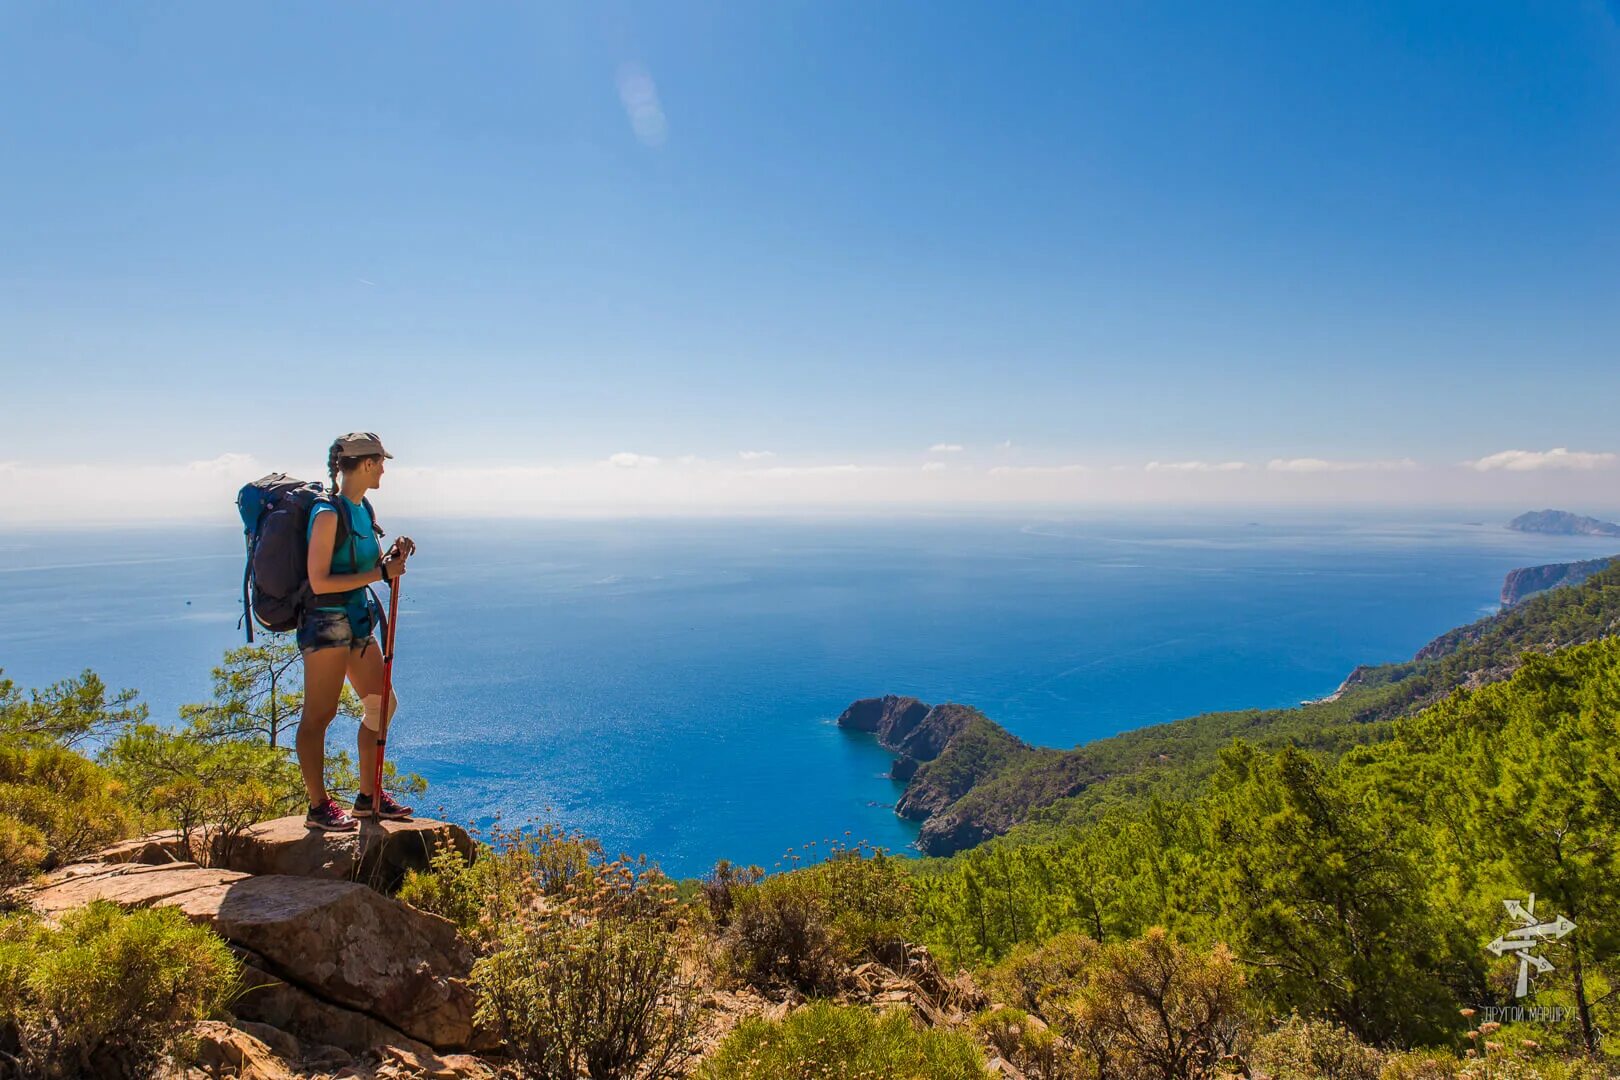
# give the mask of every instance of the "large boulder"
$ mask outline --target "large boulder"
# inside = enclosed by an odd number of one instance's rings
[[[392,1042],[394,1030],[439,1050],[471,1045],[473,1000],[465,980],[472,961],[448,920],[410,908],[359,883],[282,875],[252,876],[235,871],[202,868],[190,863],[153,864],[85,864],[59,870],[20,896],[47,916],[100,899],[131,907],[171,905],[263,960],[263,972],[320,1001],[375,1020],[379,1031],[358,1020],[331,1023],[332,1031],[310,1030],[308,1037],[354,1049],[369,1036]],[[346,1028],[353,1038],[336,1038],[333,1031]]]
[[[264,957],[273,973],[323,999],[383,1019],[411,1037],[437,1048],[468,1046],[472,1038],[473,1000],[465,980],[472,961],[448,920],[410,908],[357,883],[264,874],[184,892],[165,900],[196,920],[210,924],[221,936]]]

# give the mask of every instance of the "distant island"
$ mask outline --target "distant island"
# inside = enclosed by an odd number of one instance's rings
[[[1568,512],[1548,509],[1521,514],[1507,524],[1507,528],[1522,532],[1563,535],[1620,536],[1620,525]]]

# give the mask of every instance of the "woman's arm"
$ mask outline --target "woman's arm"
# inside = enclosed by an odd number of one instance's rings
[[[309,545],[307,571],[312,592],[317,595],[345,592],[384,580],[382,566],[352,574],[333,575],[330,570],[336,539],[336,510],[315,514]],[[393,578],[404,572],[404,565],[402,560],[397,566],[391,563],[389,577]]]

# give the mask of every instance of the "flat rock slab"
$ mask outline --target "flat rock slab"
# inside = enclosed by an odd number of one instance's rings
[[[224,888],[246,879],[247,875],[230,871],[200,868],[192,864],[174,864],[163,867],[132,864],[104,867],[106,873],[61,873],[60,879],[26,895],[26,899],[35,909],[48,916],[98,900],[107,900],[125,907],[144,907],[156,905],[206,888]],[[63,871],[78,869],[70,866]]]
[[[252,874],[274,874],[359,882],[388,892],[398,887],[408,869],[426,869],[435,852],[451,847],[470,861],[476,849],[468,833],[458,825],[430,819],[388,821],[364,818],[358,831],[343,833],[308,829],[302,816],[289,816],[256,824],[222,844],[212,859],[213,864]]]

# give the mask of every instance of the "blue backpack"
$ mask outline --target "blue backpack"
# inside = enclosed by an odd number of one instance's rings
[[[236,502],[244,525],[247,553],[243,582],[243,617],[248,643],[254,641],[254,623],[271,632],[284,632],[296,629],[303,608],[316,598],[310,588],[308,576],[308,518],[315,503],[325,501],[337,509],[338,545],[355,540],[344,499],[317,482],[305,482],[280,473],[273,473],[241,487]],[[363,500],[378,537],[385,535],[368,500]]]

